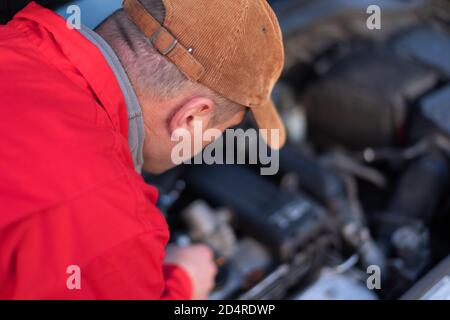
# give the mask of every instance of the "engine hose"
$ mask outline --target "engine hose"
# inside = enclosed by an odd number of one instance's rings
[[[280,152],[280,168],[286,173],[294,173],[298,176],[299,187],[318,199],[324,203],[337,219],[341,227],[341,233],[345,241],[354,247],[360,256],[362,265],[367,268],[369,266],[375,265],[379,267],[383,276],[386,277],[388,272],[385,254],[373,239],[366,224],[365,217],[359,204],[357,197],[356,185],[351,177],[347,175],[340,177],[330,170],[321,166],[315,161],[309,158],[292,146],[288,145]]]

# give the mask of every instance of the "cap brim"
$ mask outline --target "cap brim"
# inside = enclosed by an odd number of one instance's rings
[[[257,125],[260,129],[264,129],[266,130],[261,132],[261,135],[269,147],[273,149],[277,150],[283,147],[286,141],[286,132],[285,127],[277,110],[275,106],[271,100],[269,100],[264,103],[258,106],[250,108]]]

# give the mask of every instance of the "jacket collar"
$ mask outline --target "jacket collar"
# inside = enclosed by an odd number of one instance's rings
[[[118,82],[124,97],[127,109],[128,117],[128,140],[136,170],[141,173],[143,163],[143,150],[145,133],[143,115],[137,97],[125,70],[113,50],[102,37],[92,30],[86,27],[82,26],[79,32],[100,49],[107,62],[111,68]]]

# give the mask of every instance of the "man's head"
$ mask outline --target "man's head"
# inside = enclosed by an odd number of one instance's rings
[[[220,89],[220,84],[211,85],[208,75],[204,76],[192,77],[189,69],[191,57],[194,62],[194,67],[197,67],[195,57],[197,48],[190,48],[186,51],[179,50],[166,56],[156,47],[153,36],[158,37],[159,32],[153,32],[151,36],[145,33],[146,20],[136,22],[136,16],[131,16],[129,11],[119,10],[107,19],[96,30],[112,47],[121,61],[137,94],[143,113],[146,130],[144,150],[144,169],[153,173],[160,173],[174,166],[171,157],[172,150],[177,143],[171,138],[178,129],[187,130],[193,140],[200,138],[195,136],[198,132],[194,131],[194,123],[201,123],[203,130],[217,129],[221,132],[240,123],[250,102],[240,98],[239,94],[229,93]],[[137,3],[130,1],[132,6],[141,6],[160,24],[165,26],[167,11],[166,6],[184,2],[180,0],[141,0]],[[227,52],[220,52],[217,61],[225,65],[227,60],[237,56],[235,51],[246,48],[236,48]],[[223,0],[213,0],[205,2],[212,6],[216,2],[222,6]],[[260,79],[259,75],[255,74],[255,81],[275,81],[272,79]],[[239,26],[242,18],[229,21]],[[173,7],[169,7],[170,18],[175,15]],[[267,33],[269,26],[263,26],[260,32]],[[212,52],[216,49],[214,43],[209,42]],[[275,70],[276,75],[271,78],[278,78],[280,70]],[[223,70],[222,74],[229,73],[233,70]],[[212,17],[212,23],[221,17]],[[208,6],[203,9],[207,17]],[[238,2],[256,1],[254,0],[239,0]],[[202,150],[192,150],[194,155]],[[211,17],[204,22],[211,23]],[[245,10],[244,6],[235,10]],[[264,86],[273,86],[272,82]],[[189,11],[185,18],[189,19]],[[202,148],[208,143],[204,141]],[[189,56],[180,58],[183,54]],[[242,73],[242,69],[235,72]],[[198,11],[200,8],[191,8]],[[273,15],[269,12],[271,19]]]

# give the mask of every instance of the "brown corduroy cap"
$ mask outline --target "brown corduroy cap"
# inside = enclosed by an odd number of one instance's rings
[[[269,130],[268,137],[263,137],[272,148],[277,149],[284,145],[286,139],[285,128],[277,111],[271,100],[272,89],[280,76],[284,62],[284,52],[281,31],[276,17],[266,0],[162,0],[166,10],[163,26],[148,12],[138,0],[125,0],[123,4],[124,10],[141,31],[149,38],[155,48],[172,62],[186,77],[207,87],[226,98],[234,102],[250,108],[259,128]],[[279,130],[279,141],[270,141],[271,132],[274,128]]]

